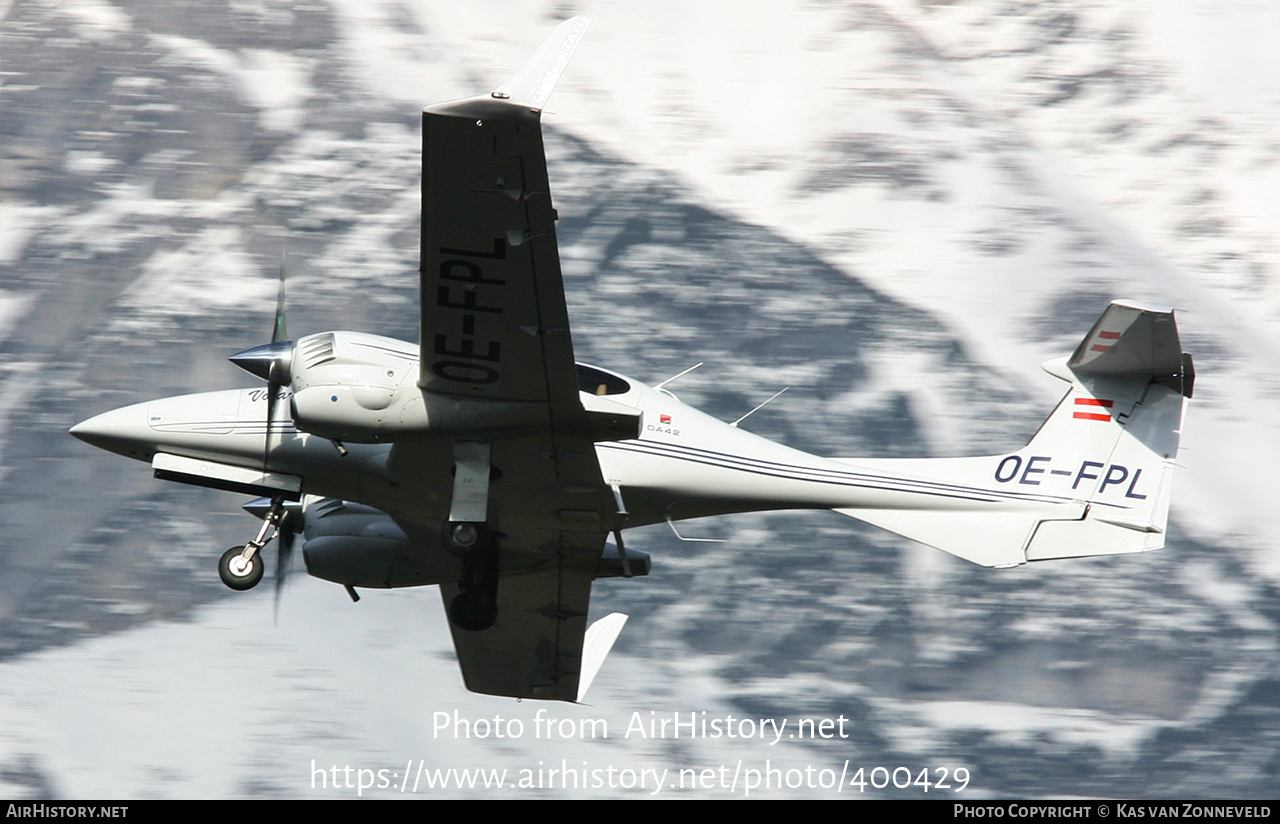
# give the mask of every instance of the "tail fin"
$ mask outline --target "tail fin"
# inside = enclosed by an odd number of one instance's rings
[[[1026,447],[1006,456],[895,462],[900,467],[963,489],[981,499],[945,508],[878,510],[843,509],[839,511],[983,565],[1008,567],[1028,561],[1149,551],[1163,546],[1168,516],[1172,468],[1176,457],[1185,399],[1191,397],[1195,375],[1190,356],[1182,352],[1172,310],[1117,301],[1111,304],[1071,357],[1045,363],[1045,370],[1071,384],[1067,394]],[[887,469],[891,462],[857,462]]]
[[[1162,547],[1168,518],[1170,481],[1177,453],[1185,400],[1193,394],[1194,369],[1190,355],[1182,352],[1172,310],[1145,307],[1125,302],[1113,302],[1070,358],[1045,365],[1048,372],[1071,382],[1071,391],[1026,449],[1058,459],[1062,456],[1078,467],[1071,479],[1073,492],[1086,498],[1090,506],[1081,521],[1048,521],[1040,524],[1026,549],[1027,560],[1147,551]]]

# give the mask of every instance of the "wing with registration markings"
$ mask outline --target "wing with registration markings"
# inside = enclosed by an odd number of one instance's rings
[[[481,399],[548,402],[565,396],[577,403],[576,379],[554,227],[556,216],[551,200],[540,123],[540,107],[568,57],[590,22],[579,17],[561,24],[538,52],[550,66],[526,65],[517,76],[491,95],[430,106],[423,113],[423,178],[421,254],[421,387],[434,392]],[[529,79],[546,75],[550,78],[540,85]]]
[[[528,404],[527,425],[515,432],[491,433],[493,469],[502,479],[491,483],[488,500],[489,522],[498,538],[503,573],[498,586],[498,619],[491,628],[475,632],[450,626],[468,689],[498,695],[578,700],[589,596],[606,538],[617,517],[616,503],[601,474],[590,420],[580,400],[554,227],[556,215],[551,201],[539,111],[590,21],[578,17],[560,25],[522,69],[490,95],[427,107],[423,115],[420,385],[425,392],[470,403]],[[443,585],[446,608],[457,591],[456,585]],[[412,446],[397,447],[399,460],[411,460]]]

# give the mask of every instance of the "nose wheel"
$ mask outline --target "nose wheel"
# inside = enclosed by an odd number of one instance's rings
[[[244,556],[246,546],[238,546],[228,550],[222,555],[218,567],[220,578],[225,585],[233,590],[244,591],[251,589],[260,582],[264,574],[264,566],[261,556],[255,553],[247,560]]]
[[[244,591],[254,588],[261,580],[264,573],[264,563],[259,551],[280,533],[282,521],[286,515],[283,498],[274,498],[257,536],[246,545],[231,548],[224,553],[219,562],[218,569],[221,580],[228,587],[237,591]]]

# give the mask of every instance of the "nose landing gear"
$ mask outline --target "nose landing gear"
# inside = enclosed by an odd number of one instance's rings
[[[221,580],[229,588],[239,591],[244,591],[254,588],[264,576],[264,566],[261,556],[255,553],[247,559],[243,556],[248,545],[230,548],[222,556],[217,567]]]
[[[279,535],[285,519],[289,513],[284,509],[284,498],[276,498],[272,500],[257,536],[246,545],[231,548],[222,555],[218,565],[219,576],[226,586],[237,591],[244,591],[254,588],[264,576],[264,564],[259,551],[274,538]]]

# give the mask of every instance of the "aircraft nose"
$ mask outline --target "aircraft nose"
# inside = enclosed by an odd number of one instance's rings
[[[113,410],[93,417],[75,425],[69,430],[70,434],[83,441],[99,448],[136,459],[150,461],[154,453],[153,436],[147,422],[147,404],[139,404]]]

